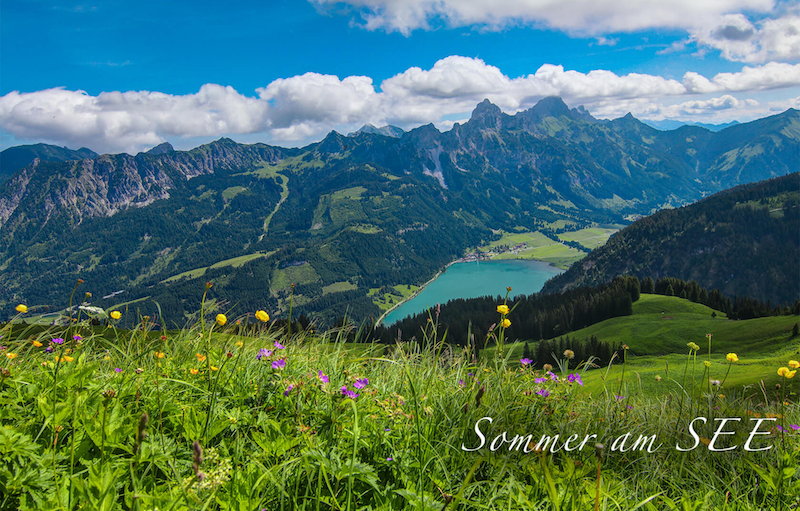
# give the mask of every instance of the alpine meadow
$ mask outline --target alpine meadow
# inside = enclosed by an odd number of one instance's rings
[[[793,1],[643,2],[388,0],[199,3],[175,2],[42,3],[7,0],[0,10],[0,510],[486,511],[785,511],[800,505],[800,281],[800,11]]]

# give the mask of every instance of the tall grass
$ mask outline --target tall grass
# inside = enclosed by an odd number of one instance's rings
[[[343,328],[316,335],[307,331],[288,333],[269,324],[251,336],[236,335],[235,320],[223,325],[206,321],[175,332],[161,332],[145,319],[134,330],[92,328],[85,320],[64,327],[39,330],[5,327],[0,383],[0,509],[160,509],[313,510],[344,509],[492,510],[785,509],[800,506],[799,438],[792,426],[800,422],[790,377],[777,390],[761,386],[758,399],[722,384],[713,388],[705,381],[656,397],[645,397],[631,373],[620,381],[604,381],[600,392],[588,392],[576,376],[590,378],[609,373],[587,361],[571,374],[565,364],[548,374],[536,372],[511,359],[511,351],[496,350],[490,359],[475,359],[470,351],[448,346],[434,316],[418,342],[387,345],[345,343],[350,332]],[[751,419],[765,419],[750,446],[768,451],[743,450],[755,422]],[[713,436],[721,421],[728,417],[723,433]],[[692,349],[686,371],[695,365]]]

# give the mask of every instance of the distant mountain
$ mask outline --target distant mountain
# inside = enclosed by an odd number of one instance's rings
[[[388,125],[378,128],[371,124],[366,124],[356,131],[348,134],[347,136],[350,137],[356,136],[362,133],[375,134],[396,138],[402,137],[405,132],[404,130],[396,126]]]
[[[707,129],[713,132],[717,132],[729,127],[739,125],[739,121],[733,121],[728,123],[718,124],[711,124],[696,122],[688,122],[666,119],[661,121],[647,120],[643,120],[642,122],[650,126],[660,130],[674,130],[684,126],[695,126]]]
[[[606,245],[595,250],[564,273],[553,278],[544,285],[543,292],[554,293],[582,286],[593,286],[608,282],[618,275],[631,275],[641,278],[672,277],[695,281],[704,287],[719,289],[729,296],[746,295],[774,303],[790,303],[800,298],[800,172],[786,176],[730,189],[679,209],[665,210],[639,220],[612,236]]]
[[[163,154],[174,151],[173,147],[169,142],[165,142],[158,145],[145,152],[148,154],[155,155]]]
[[[97,305],[110,306],[125,302],[153,316],[158,302],[170,322],[178,323],[197,310],[206,280],[214,282],[213,298],[236,314],[262,308],[277,313],[292,310],[328,321],[345,314],[356,320],[381,314],[376,302],[398,285],[422,283],[466,250],[492,240],[497,229],[555,231],[601,223],[622,222],[627,215],[644,215],[667,206],[680,206],[735,185],[786,174],[800,169],[800,115],[794,110],[715,133],[693,126],[663,133],[629,116],[611,121],[596,120],[583,108],[570,109],[558,98],[546,98],[532,108],[510,116],[486,100],[477,106],[468,121],[443,134],[430,124],[393,137],[364,131],[350,138],[333,131],[319,142],[290,150],[263,144],[242,145],[225,138],[189,151],[171,151],[165,146],[156,153],[108,155],[68,162],[34,161],[0,186],[0,265],[5,283],[0,288],[0,310],[10,313],[16,303],[59,305],[81,277]]]
[[[86,148],[77,149],[77,151],[62,147],[40,143],[38,144],[17,146],[5,149],[0,154],[0,184],[21,168],[31,164],[37,158],[43,161],[62,161],[79,160],[99,156],[93,151]]]

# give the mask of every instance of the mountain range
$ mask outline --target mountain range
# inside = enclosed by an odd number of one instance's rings
[[[8,314],[18,302],[63,307],[78,277],[84,280],[94,306],[129,306],[151,315],[161,312],[170,324],[179,324],[198,309],[206,280],[213,283],[214,305],[237,314],[262,309],[278,312],[292,310],[328,321],[346,313],[358,319],[380,314],[375,301],[395,285],[421,283],[466,250],[495,238],[498,228],[554,231],[612,222],[686,204],[729,187],[786,174],[800,168],[800,114],[795,110],[715,132],[696,126],[661,132],[629,116],[609,121],[595,119],[583,108],[570,109],[558,98],[546,98],[528,110],[510,116],[488,101],[478,104],[469,121],[442,133],[431,124],[411,130],[367,127],[347,136],[332,131],[321,142],[290,149],[260,144],[243,145],[225,138],[186,152],[165,145],[145,153],[91,156],[71,161],[49,161],[39,156],[0,185],[0,265],[6,285],[0,291],[0,308]]]

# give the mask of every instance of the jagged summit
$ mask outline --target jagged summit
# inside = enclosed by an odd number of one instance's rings
[[[386,125],[378,128],[371,124],[367,123],[356,131],[348,134],[347,137],[353,137],[362,134],[376,134],[393,138],[400,138],[405,132],[403,129],[392,125]]]
[[[164,142],[152,148],[146,152],[146,154],[155,155],[163,154],[175,151],[174,148],[169,142]]]

